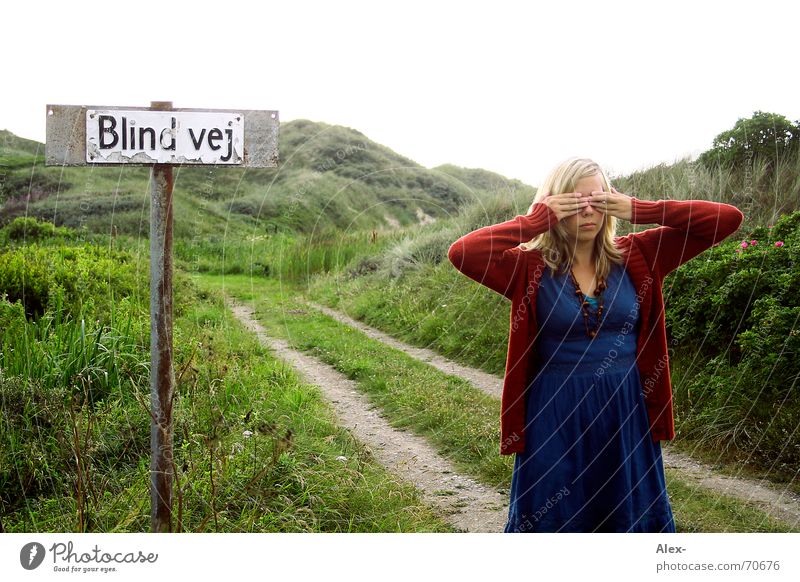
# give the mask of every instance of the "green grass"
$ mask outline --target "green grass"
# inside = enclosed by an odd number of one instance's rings
[[[700,163],[684,158],[672,164],[664,163],[611,180],[617,190],[645,199],[705,199],[733,204],[745,214],[743,229],[750,229],[759,225],[773,224],[779,216],[800,209],[798,195],[800,168],[800,156],[794,155],[777,162],[775,172],[770,172],[767,160],[756,158],[752,168],[737,168],[712,171],[705,169]]]
[[[706,412],[700,408],[695,409],[688,398],[686,386],[700,379],[706,362],[701,357],[681,355],[671,360],[673,395],[676,402],[676,437],[669,445],[712,467],[721,474],[758,480],[765,479],[776,487],[800,494],[799,468],[791,463],[780,463],[780,454],[788,443],[788,439],[783,441],[778,449],[767,455],[756,450],[754,446],[735,446],[733,439],[716,427],[721,424],[726,429],[733,415],[720,413],[718,406]],[[738,426],[752,431],[751,427],[740,421]],[[708,439],[709,432],[713,435],[718,444]],[[692,418],[704,411],[706,417]],[[733,380],[738,386],[739,374]],[[714,435],[715,430],[721,432],[721,436]],[[782,414],[788,414],[788,409],[783,409]],[[736,395],[730,397],[732,404]]]
[[[272,336],[286,339],[292,347],[306,352],[331,365],[354,381],[383,412],[393,426],[410,430],[425,437],[462,471],[492,487],[509,490],[514,457],[499,455],[499,400],[485,394],[463,380],[447,375],[304,305],[302,301],[301,289],[275,280],[236,276],[214,277],[204,275],[198,278],[199,284],[221,290],[255,308],[255,316]],[[682,480],[677,472],[669,471],[667,477],[679,531],[795,531],[770,519],[755,506],[696,487]]]
[[[342,269],[359,257],[380,252],[401,234],[374,231],[370,232],[350,232],[352,233],[299,235],[287,233],[252,235],[236,239],[178,241],[175,245],[175,255],[185,270],[197,273],[228,274],[244,274],[258,276],[268,276],[302,283],[308,281],[318,273]]]
[[[456,271],[447,260],[437,265],[423,264],[395,279],[377,273],[351,280],[341,274],[330,274],[315,278],[309,286],[309,295],[319,302],[346,312],[351,316],[416,346],[429,348],[461,363],[501,376],[506,362],[510,301],[471,281]]]
[[[271,279],[258,279],[241,276],[214,277],[203,275],[197,278],[201,285],[212,285],[254,305],[257,317],[270,333],[289,341],[292,346],[318,357],[361,385],[372,400],[386,411],[391,423],[398,428],[410,428],[430,438],[444,454],[460,465],[461,469],[494,486],[510,486],[511,457],[499,455],[499,401],[489,396],[462,379],[447,375],[397,350],[390,348],[315,310],[310,310],[298,299],[297,288]]]
[[[421,498],[414,487],[386,471],[348,431],[336,425],[331,407],[321,399],[318,388],[303,383],[292,369],[277,360],[225,312],[219,297],[201,293],[191,309],[175,323],[177,393],[174,408],[175,457],[180,495],[173,502],[173,516],[183,532],[349,532],[454,531]],[[64,383],[43,391],[35,376],[0,376],[0,393],[3,401],[0,431],[3,465],[2,526],[7,532],[62,531],[149,532],[149,418],[144,407],[149,398],[149,374],[140,372],[150,358],[146,344],[126,348],[134,355],[124,379],[100,402],[70,400],[72,385]],[[79,342],[71,325],[54,326],[49,345],[53,357]],[[84,371],[91,367],[82,357],[87,347],[95,352],[102,340],[81,344],[73,369]],[[107,330],[109,338],[122,330]]]

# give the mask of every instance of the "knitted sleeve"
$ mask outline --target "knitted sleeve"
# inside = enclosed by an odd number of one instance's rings
[[[628,235],[641,250],[652,272],[661,279],[681,265],[732,234],[738,229],[745,217],[737,207],[729,204],[703,200],[660,200],[654,201],[642,200],[632,197],[632,213],[631,222],[635,224],[657,223],[663,226]]]
[[[468,277],[504,296],[511,300],[513,293],[513,282],[516,275],[525,265],[524,251],[518,248],[519,243],[529,241],[535,236],[550,229],[558,223],[558,215],[546,204],[539,202],[532,204],[531,212],[526,215],[518,215],[508,221],[480,228],[461,237],[449,247],[448,258],[455,267]]]

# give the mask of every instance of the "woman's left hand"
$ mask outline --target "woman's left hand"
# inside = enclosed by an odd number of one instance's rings
[[[631,197],[619,192],[611,186],[611,192],[601,191],[592,191],[589,200],[592,208],[600,211],[612,216],[626,220],[631,220],[632,214],[632,206]]]

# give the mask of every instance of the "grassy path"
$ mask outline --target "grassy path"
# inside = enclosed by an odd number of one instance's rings
[[[429,349],[416,347],[403,342],[383,332],[354,319],[339,311],[309,300],[307,304],[334,319],[358,330],[368,336],[396,349],[400,350],[412,357],[428,364],[447,374],[462,378],[489,395],[500,399],[502,392],[502,379],[494,375],[478,369],[462,365],[446,358]]]
[[[507,519],[508,507],[504,496],[465,476],[459,474],[448,460],[440,456],[422,437],[393,427],[357,388],[357,384],[326,364],[321,363],[317,359],[290,348],[285,340],[269,338],[260,324],[252,318],[252,313],[247,307],[232,302],[227,306],[237,318],[280,358],[290,363],[308,382],[318,386],[335,409],[339,425],[352,432],[357,440],[365,445],[365,454],[392,470],[414,485],[428,504],[437,507],[454,527],[463,532],[497,532],[502,530]]]
[[[332,366],[357,384],[359,388],[382,412],[394,427],[407,429],[426,438],[439,454],[452,462],[457,471],[507,495],[513,463],[512,457],[499,455],[497,449],[499,434],[499,400],[460,378],[445,373],[310,307],[300,289],[294,289],[279,281],[241,276],[215,276],[201,275],[197,282],[220,289],[252,308],[255,317],[271,337],[284,339],[291,348],[305,352]],[[787,532],[798,530],[769,516],[754,503],[749,503],[711,491],[681,476],[679,471],[667,469],[667,478],[678,530],[682,532]]]
[[[173,409],[176,494],[173,503],[173,528],[182,532],[453,532],[443,512],[424,500],[419,490],[376,460],[350,430],[344,428],[317,386],[304,382],[291,366],[275,358],[247,328],[231,317],[219,294],[201,293],[193,298],[185,314],[176,318],[174,331],[176,391]],[[125,346],[120,347],[119,360],[127,364],[112,394],[98,406],[64,406],[64,390],[42,390],[0,373],[2,459],[15,462],[11,471],[2,462],[2,509],[0,529],[6,532],[150,532],[150,421],[148,414],[149,376],[145,364],[148,352]],[[143,346],[150,323],[144,318],[135,320],[129,333],[131,345]],[[85,483],[89,495],[78,497],[75,480]],[[28,477],[26,458],[37,472]],[[77,456],[82,465],[69,462]]]

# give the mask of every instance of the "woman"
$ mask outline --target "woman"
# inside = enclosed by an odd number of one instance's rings
[[[512,300],[508,352],[501,406],[501,454],[516,454],[511,488],[509,514],[505,532],[675,532],[675,526],[665,482],[660,442],[675,437],[661,285],[666,274],[738,230],[744,215],[734,206],[702,200],[639,200],[616,191],[600,167],[590,159],[570,158],[554,169],[540,187],[527,214],[468,233],[452,243],[447,256],[459,271]],[[617,220],[662,226],[616,237]]]

